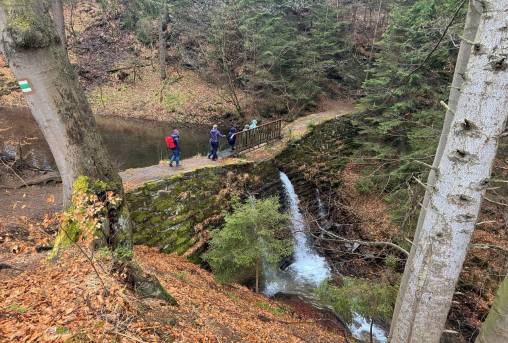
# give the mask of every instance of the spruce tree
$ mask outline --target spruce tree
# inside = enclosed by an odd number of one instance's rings
[[[221,230],[213,231],[209,251],[204,255],[204,259],[210,264],[217,279],[223,283],[241,282],[255,276],[256,280],[256,292],[259,292],[259,281],[262,264],[276,265],[285,257],[291,254],[290,241],[282,239],[283,230],[288,218],[286,214],[279,212],[280,204],[278,198],[270,198],[263,200],[257,200],[251,196],[246,203],[236,208],[233,213],[225,217],[225,225]]]

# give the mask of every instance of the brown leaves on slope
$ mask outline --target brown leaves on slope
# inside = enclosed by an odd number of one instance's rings
[[[169,256],[147,247],[136,247],[136,255],[143,269],[157,275],[162,283],[172,295],[176,298],[180,305],[175,314],[179,324],[172,331],[177,341],[186,342],[204,341],[209,342],[341,342],[345,339],[339,335],[329,332],[311,320],[297,315],[287,308],[280,312],[273,310],[285,308],[278,303],[238,285],[228,286],[218,285],[211,274],[181,257],[173,255]]]
[[[107,272],[110,262],[107,256],[98,255],[94,260],[101,278],[106,285],[107,293],[87,259],[75,248],[68,249],[56,263],[47,261],[44,254],[25,255],[32,265],[22,271],[13,270],[0,272],[0,341],[31,342],[103,342],[107,341],[126,342],[167,342],[171,341],[188,342],[343,342],[343,336],[326,330],[314,321],[293,313],[275,302],[253,293],[243,286],[219,286],[211,274],[181,257],[163,254],[149,247],[136,247],[136,258],[145,271],[156,274],[168,291],[177,299],[179,306],[169,306],[158,300],[137,298]]]

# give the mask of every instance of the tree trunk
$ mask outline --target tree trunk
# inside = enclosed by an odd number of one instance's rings
[[[480,333],[475,342],[478,343],[503,343],[508,342],[508,277],[507,275],[497,292],[496,299],[480,331]]]
[[[369,333],[370,339],[370,343],[373,343],[373,319],[371,319]]]
[[[371,66],[370,66],[374,52],[375,43],[376,43],[378,29],[381,16],[381,13],[383,1],[379,0],[378,7],[378,15],[375,26],[372,39],[370,52],[368,58],[366,73],[364,82],[367,82],[369,78],[369,71]]]
[[[464,38],[460,46],[450,92],[448,105],[448,109],[446,113],[440,139],[432,166],[427,181],[427,189],[423,200],[419,217],[413,240],[415,242],[419,241],[419,237],[431,194],[430,190],[434,190],[436,179],[436,170],[441,160],[448,137],[452,120],[455,113],[467,66],[472,49],[470,42],[475,40],[480,20],[482,7],[476,0],[470,0],[463,36]],[[399,292],[399,296],[405,293],[409,276],[409,272],[405,272],[401,281]],[[415,245],[411,250],[407,265],[411,265],[415,257]],[[399,302],[397,302],[394,312],[394,318],[398,318],[399,314]]]
[[[66,49],[67,45],[64,16],[63,5],[63,1],[61,0],[50,0],[51,8],[51,13],[59,36],[63,45]]]
[[[482,2],[488,10],[481,18],[474,49],[469,59],[456,110],[450,124],[450,130],[437,168],[434,187],[429,188],[429,202],[423,217],[421,229],[415,238],[410,258],[406,264],[404,279],[399,294],[390,332],[391,342],[438,342],[445,324],[451,301],[478,215],[482,197],[488,184],[497,148],[499,137],[504,130],[508,114],[508,77],[507,52],[508,31],[505,27],[505,16],[508,6],[505,0],[492,0]]]
[[[78,82],[76,74],[68,60],[66,51],[59,37],[45,1],[16,0],[16,6],[9,6],[0,1],[0,40],[4,54],[26,97],[27,102],[50,147],[62,177],[64,185],[64,197],[68,204],[72,189],[72,205],[64,212],[60,230],[55,240],[52,256],[56,255],[60,248],[82,239],[91,242],[91,248],[107,245],[113,252],[114,266],[121,280],[144,297],[159,298],[174,306],[177,302],[171,297],[156,278],[143,272],[138,265],[132,263],[132,228],[127,206],[124,197],[122,181],[103,146],[101,136],[97,133],[95,120],[84,93]]]
[[[259,273],[260,263],[258,259],[256,262],[256,274],[255,289],[256,293],[259,293]]]
[[[52,152],[63,182],[64,206],[69,205],[73,191],[73,183],[81,176],[80,190],[100,189],[101,193],[97,195],[103,203],[105,213],[102,218],[92,218],[99,226],[90,236],[97,237],[114,247],[121,243],[125,243],[130,246],[131,227],[126,206],[123,200],[123,185],[117,170],[113,166],[96,128],[95,120],[84,93],[79,84],[75,71],[69,62],[68,57],[49,14],[46,1],[17,0],[16,6],[8,7],[0,1],[0,39],[5,56],[24,93],[27,103]],[[71,233],[74,239],[78,238],[80,220],[72,219],[69,213],[69,223],[72,223],[72,232],[63,232],[62,240]]]
[[[160,79],[163,80],[167,79],[166,66],[167,66],[166,61],[167,52],[166,39],[167,20],[168,14],[166,5],[162,10],[160,22],[159,35],[159,53],[160,75]]]

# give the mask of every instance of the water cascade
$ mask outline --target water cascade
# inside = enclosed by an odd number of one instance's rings
[[[319,255],[310,243],[305,230],[305,221],[299,207],[299,199],[289,178],[285,173],[280,172],[280,177],[286,197],[291,220],[291,230],[294,242],[294,260],[284,271],[264,266],[265,281],[264,294],[268,296],[273,296],[279,293],[295,295],[319,308],[324,308],[315,297],[314,292],[315,288],[331,276],[331,272],[329,264],[323,256]],[[370,328],[369,322],[359,314],[355,314],[353,321],[349,328],[354,337],[363,341],[368,336]],[[387,341],[385,331],[376,325],[373,325],[373,336],[375,342],[383,343]],[[325,212],[318,196],[320,212]]]

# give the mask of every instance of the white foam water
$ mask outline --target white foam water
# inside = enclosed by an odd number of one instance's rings
[[[320,256],[309,243],[305,230],[305,222],[299,207],[299,199],[289,178],[285,173],[280,172],[280,178],[284,188],[288,203],[291,221],[291,229],[294,241],[294,261],[288,268],[292,273],[297,281],[317,286],[330,277],[330,269],[328,264],[324,257]]]
[[[370,341],[370,323],[366,318],[362,316],[355,312],[353,319],[353,323],[348,326],[353,336],[358,340],[367,342]],[[384,329],[375,324],[374,324],[372,328],[372,334],[374,343],[387,343],[387,338],[386,333]]]
[[[319,255],[308,242],[308,238],[305,232],[305,221],[299,207],[299,200],[293,185],[288,177],[285,173],[280,172],[280,179],[282,183],[288,204],[291,221],[291,230],[294,242],[294,262],[284,271],[264,266],[265,282],[263,293],[268,296],[273,296],[279,293],[293,294],[298,295],[312,303],[317,302],[314,293],[314,289],[331,276],[330,268],[325,258]],[[349,325],[349,329],[354,337],[363,341],[369,341],[370,324],[367,319],[356,313],[354,313],[353,323]],[[387,342],[386,334],[384,330],[376,325],[373,325],[373,338],[376,343],[383,343]],[[324,208],[317,192],[320,215],[325,214]]]

